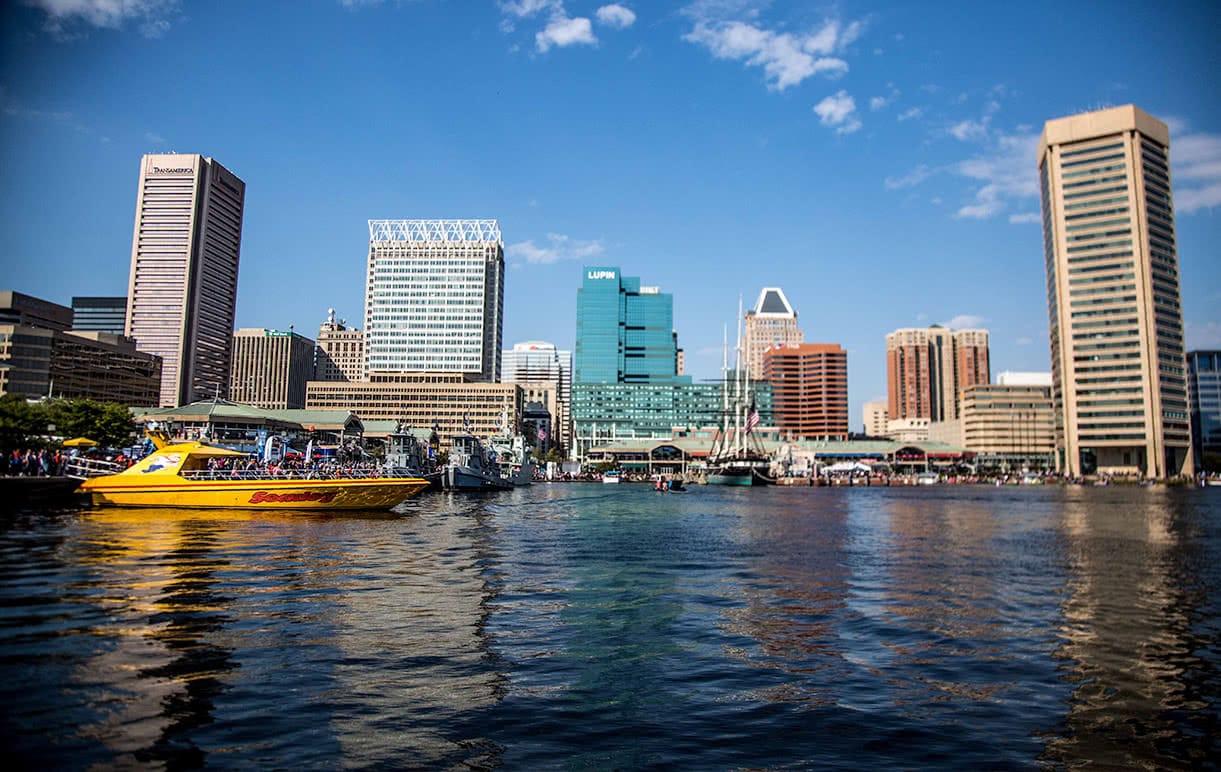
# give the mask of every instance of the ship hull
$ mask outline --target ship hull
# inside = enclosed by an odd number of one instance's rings
[[[94,478],[83,483],[78,491],[89,495],[94,506],[158,508],[246,509],[251,510],[308,510],[312,511],[390,509],[425,489],[429,483],[421,478],[381,478],[350,480],[223,480],[191,481],[141,484],[119,479],[122,475],[111,478]]]

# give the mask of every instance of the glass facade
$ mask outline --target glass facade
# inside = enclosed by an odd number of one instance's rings
[[[127,296],[107,297],[85,297],[77,296],[72,298],[72,306],[73,314],[72,329],[82,331],[95,331],[124,336],[126,322]]]
[[[1193,453],[1197,470],[1213,473],[1221,472],[1221,350],[1187,352],[1188,381],[1191,409],[1191,424],[1193,444]]]

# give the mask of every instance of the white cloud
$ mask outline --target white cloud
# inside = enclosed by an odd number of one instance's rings
[[[860,129],[862,125],[856,114],[855,100],[843,89],[835,94],[825,98],[813,107],[813,111],[818,115],[822,124],[836,129],[837,133],[848,134]]]
[[[599,23],[613,28],[622,29],[629,27],[636,21],[636,14],[625,6],[615,3],[598,8],[595,15]]]
[[[924,113],[923,109],[919,107],[913,107],[897,115],[897,120],[901,122],[922,117]]]
[[[572,18],[557,15],[552,17],[545,28],[535,35],[537,51],[546,53],[552,46],[561,47],[580,44],[594,45],[598,41],[592,32],[592,25],[588,18],[580,17]]]
[[[959,314],[948,320],[940,323],[941,326],[954,330],[973,329],[979,329],[988,321],[986,317],[968,314]]]
[[[995,137],[987,154],[957,163],[952,168],[957,174],[982,184],[974,190],[974,202],[963,206],[957,212],[956,217],[972,219],[987,219],[1007,209],[1011,201],[1035,198],[1038,194],[1037,172],[1035,162],[1039,134],[1002,134]]]
[[[1025,212],[1012,214],[1008,218],[1009,223],[1014,224],[1030,224],[1041,223],[1042,219],[1040,214],[1036,212]]]
[[[1208,349],[1221,349],[1221,324],[1216,321],[1201,322],[1185,321],[1184,326],[1184,342],[1187,350]]]
[[[178,0],[25,0],[25,4],[43,11],[47,16],[47,27],[53,34],[66,35],[81,25],[97,28],[118,30],[130,22],[137,23],[142,34],[148,37],[158,37],[170,27],[169,17],[176,14]]]
[[[987,118],[983,121],[965,120],[948,128],[949,133],[957,139],[961,141],[967,141],[981,139],[987,136]]]
[[[901,177],[887,177],[884,182],[884,185],[887,190],[897,190],[918,185],[933,175],[937,171],[924,164],[920,164],[907,174]]]
[[[562,260],[579,259],[600,255],[605,249],[599,240],[582,241],[572,239],[565,234],[547,233],[547,245],[539,246],[531,240],[508,245],[505,251],[509,258],[521,258],[531,264],[551,264]]]
[[[929,320],[929,315],[924,312],[917,312],[916,317],[917,321],[921,321],[921,322]]]
[[[741,5],[701,2],[688,7],[685,12],[695,20],[693,30],[684,36],[684,40],[705,46],[715,58],[743,61],[749,66],[763,68],[770,89],[782,91],[817,74],[835,78],[848,71],[846,60],[832,54],[841,53],[862,34],[863,26],[858,20],[845,25],[836,19],[825,20],[820,28],[803,33],[782,32],[762,26],[754,22],[758,10]],[[751,22],[731,17],[745,14]]]
[[[1033,343],[1033,339],[1026,336],[1022,336],[1015,341],[1016,345],[1023,346],[1030,345]]]
[[[1170,158],[1172,167],[1174,204],[1176,213],[1189,214],[1205,209],[1221,206],[1221,135],[1199,133],[1180,136],[1176,133],[1186,132],[1186,123],[1172,118],[1167,124],[1172,126],[1171,133]]]
[[[548,19],[544,28],[535,34],[535,47],[538,52],[545,53],[553,47],[566,47],[579,44],[595,45],[598,39],[593,35],[591,19],[584,17],[569,17],[561,0],[509,0],[498,3],[504,17],[501,24],[502,31],[509,33],[515,30],[514,19],[524,19],[545,13]]]

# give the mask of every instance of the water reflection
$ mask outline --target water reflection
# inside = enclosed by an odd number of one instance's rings
[[[1065,492],[1063,532],[1071,577],[1063,604],[1062,644],[1056,653],[1073,688],[1064,729],[1048,740],[1044,759],[1070,767],[1088,762],[1106,768],[1190,768],[1215,762],[1218,757],[1216,699],[1218,682],[1215,657],[1219,631],[1214,600],[1200,570],[1216,563],[1217,554],[1200,554],[1201,541],[1184,544],[1183,535],[1200,527],[1184,504],[1185,492],[1162,488],[1108,491],[1069,489]],[[1211,650],[1214,656],[1208,660],[1200,655]]]

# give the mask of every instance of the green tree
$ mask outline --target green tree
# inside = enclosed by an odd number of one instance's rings
[[[86,437],[105,447],[116,447],[130,444],[135,425],[128,408],[119,404],[85,399],[66,399],[48,403],[49,420],[57,426],[57,433],[65,437]]]
[[[46,410],[42,403],[31,403],[23,396],[11,394],[0,396],[0,446],[7,450],[43,445],[42,437],[46,434],[48,423],[53,421],[49,418]]]

